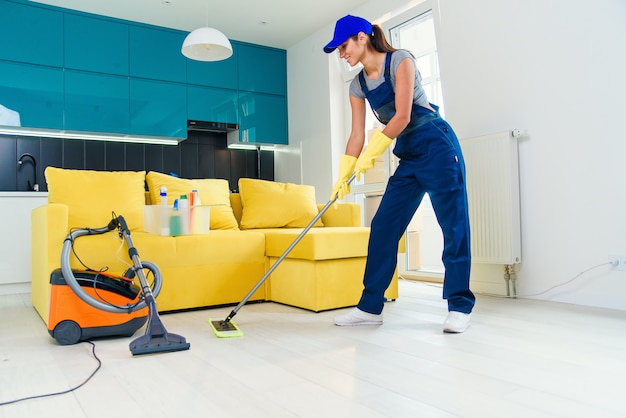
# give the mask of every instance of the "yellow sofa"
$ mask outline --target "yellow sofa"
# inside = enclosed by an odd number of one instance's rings
[[[70,170],[48,167],[45,172],[49,193],[49,203],[32,211],[32,303],[43,320],[48,324],[51,271],[60,267],[60,256],[63,243],[71,228],[100,227],[107,225],[113,214],[124,216],[131,230],[131,236],[142,261],[150,261],[158,266],[163,275],[163,287],[156,300],[160,312],[234,304],[241,301],[299,234],[323,205],[315,204],[313,187],[246,179],[241,179],[239,194],[229,193],[227,180],[208,179],[196,180],[180,179],[153,172],[103,172],[84,170]],[[357,204],[341,202],[321,216],[321,223],[312,228],[252,297],[250,301],[272,301],[316,311],[352,306],[357,303],[361,292],[369,229],[361,226],[361,211]],[[154,203],[158,195],[159,184],[167,186],[171,205],[179,190],[198,189],[203,205],[211,205],[211,231],[206,234],[177,236],[162,236],[142,231],[144,205]],[[121,275],[131,264],[124,244],[115,231],[107,234],[83,236],[76,240],[70,260],[72,268],[105,269]],[[385,294],[388,299],[397,299],[397,276]],[[270,225],[283,222],[285,226],[265,227],[268,220]]]

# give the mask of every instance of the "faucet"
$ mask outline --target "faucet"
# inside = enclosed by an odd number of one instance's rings
[[[30,184],[32,183],[29,181],[27,182],[28,186],[28,190],[33,191],[37,191],[39,190],[39,186],[37,183],[37,164],[35,159],[34,156],[29,153],[24,153],[19,157],[18,161],[18,165],[23,165],[23,161],[26,157],[27,158],[31,159],[34,169],[34,183]]]

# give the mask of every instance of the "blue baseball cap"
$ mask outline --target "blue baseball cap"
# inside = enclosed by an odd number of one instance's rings
[[[372,35],[372,24],[364,18],[350,15],[346,15],[346,16],[338,20],[335,26],[333,39],[323,48],[324,52],[329,53],[333,52],[337,47],[341,45],[349,38],[361,32],[363,32],[368,35]]]

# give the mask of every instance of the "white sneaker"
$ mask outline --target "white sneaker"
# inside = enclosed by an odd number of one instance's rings
[[[382,314],[373,314],[365,312],[357,308],[355,308],[343,315],[335,316],[334,321],[335,325],[340,326],[350,326],[373,325],[381,325],[383,322],[382,318]]]
[[[443,332],[448,333],[462,333],[467,330],[470,325],[470,318],[471,314],[467,314],[460,312],[454,311],[450,311],[444,323],[443,328]]]

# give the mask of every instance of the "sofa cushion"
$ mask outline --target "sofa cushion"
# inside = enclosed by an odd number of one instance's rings
[[[315,199],[315,190],[313,186],[286,183],[246,178],[239,178],[239,191],[242,203],[241,229],[247,229],[293,227],[297,228],[306,227],[318,213],[318,209]],[[323,226],[321,219],[316,222],[314,226]]]
[[[121,171],[100,171],[64,169],[48,166],[44,172],[48,189],[48,202],[68,205],[68,224],[69,228],[82,227],[99,228],[107,225],[112,218],[112,213],[123,216],[131,231],[139,231],[143,229],[143,208],[145,200],[145,172]]]
[[[320,260],[340,259],[367,256],[369,235],[370,229],[366,227],[326,227],[310,229],[307,233],[285,258],[293,259]],[[280,257],[301,233],[303,229],[269,229],[258,231],[264,233],[266,241],[266,257]]]
[[[230,230],[238,230],[239,228],[230,204],[230,194],[228,181],[223,179],[184,179],[157,172],[149,171],[146,177],[150,198],[151,204],[159,204],[160,200],[160,186],[166,186],[168,195],[168,204],[172,205],[175,199],[179,198],[180,195],[189,193],[193,190],[198,190],[198,192],[202,205],[212,205],[210,218],[211,229],[217,230],[221,229]]]

